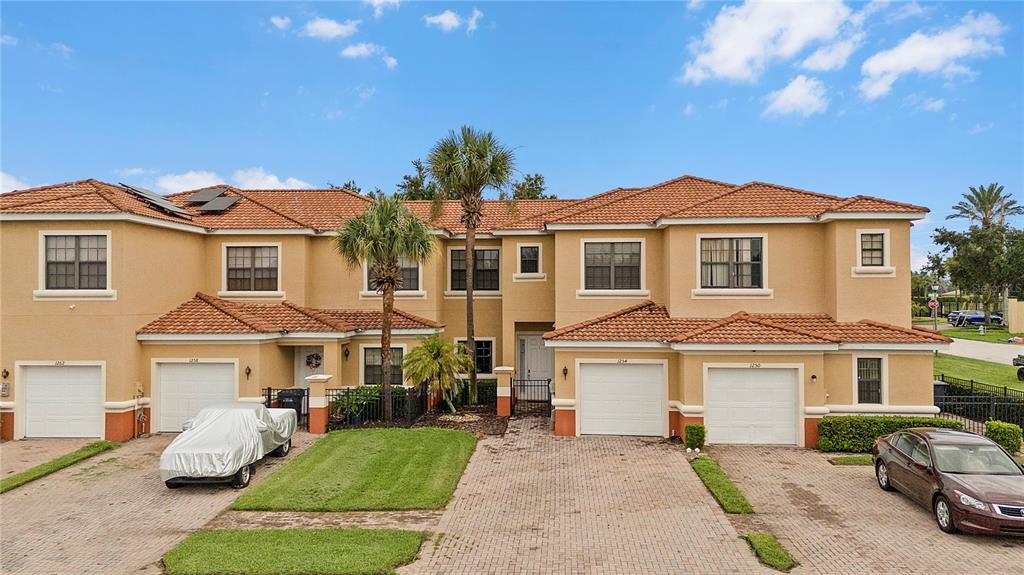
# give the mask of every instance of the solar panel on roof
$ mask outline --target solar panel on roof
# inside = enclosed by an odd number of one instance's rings
[[[210,188],[212,189],[201,190],[189,196],[187,200],[190,203],[206,203],[224,194],[227,190],[224,188]]]
[[[217,212],[225,210],[233,205],[242,198],[239,196],[219,196],[204,204],[198,208],[198,211],[203,212]]]
[[[149,190],[120,183],[123,188],[139,197],[148,203],[166,212],[190,218],[191,214],[159,194]]]

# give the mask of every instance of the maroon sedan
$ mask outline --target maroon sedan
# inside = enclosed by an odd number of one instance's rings
[[[960,531],[982,534],[1024,537],[1024,467],[1016,463],[1006,451],[986,437],[958,431],[930,428],[913,428],[877,438],[872,451],[878,485],[885,491],[897,490],[932,510],[939,527],[948,534]]]

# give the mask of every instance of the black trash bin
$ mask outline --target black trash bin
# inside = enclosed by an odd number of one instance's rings
[[[303,401],[306,394],[306,390],[301,388],[292,388],[288,389],[282,389],[277,392],[277,403],[280,408],[290,408],[295,410],[298,418],[303,414]]]

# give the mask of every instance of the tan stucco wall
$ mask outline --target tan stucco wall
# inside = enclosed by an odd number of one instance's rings
[[[893,405],[903,405],[924,406],[931,405],[933,400],[933,353],[928,351],[916,352],[885,352],[858,351],[851,353],[830,353],[825,355],[825,391],[827,395],[826,405],[851,405],[855,404],[854,385],[855,379],[853,357],[885,357],[887,366],[886,383],[888,391],[888,404]]]
[[[832,252],[825,260],[834,264],[827,272],[833,275],[835,300],[826,312],[839,321],[858,321],[862,319],[871,319],[906,327],[911,327],[910,292],[910,222],[887,220],[865,220],[861,221],[837,221],[828,223],[834,240],[828,243]],[[891,277],[852,277],[852,268],[857,266],[857,229],[883,229],[889,231],[890,243],[890,260],[897,273]]]
[[[1009,329],[1010,333],[1024,333],[1024,302],[1010,297],[1008,308],[1004,319]]]
[[[684,405],[704,406],[704,364],[725,364],[731,367],[749,367],[753,364],[761,365],[760,369],[772,369],[772,365],[802,366],[804,383],[804,405],[824,405],[824,392],[822,383],[823,363],[822,354],[813,352],[794,354],[775,353],[771,354],[758,352],[746,354],[704,354],[688,353],[682,356],[683,400]],[[817,383],[811,383],[811,379],[816,374],[818,378]]]
[[[596,351],[555,350],[555,373],[554,377],[555,389],[555,397],[561,399],[577,399],[576,392],[577,363],[581,360],[592,359],[633,361],[638,360],[663,360],[667,362],[668,368],[668,386],[669,400],[679,400],[681,384],[679,354],[670,351],[664,352],[643,352],[619,350]],[[563,367],[568,369],[567,375],[563,376]]]

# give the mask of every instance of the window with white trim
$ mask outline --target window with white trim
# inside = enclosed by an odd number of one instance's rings
[[[761,237],[738,237],[734,238],[700,238],[701,288],[719,288],[732,289],[763,288],[763,242]]]
[[[882,404],[882,378],[883,362],[882,358],[872,358],[862,357],[857,359],[857,403]]]
[[[418,263],[410,258],[402,257],[398,261],[400,268],[401,284],[395,291],[419,291],[420,287],[419,283],[420,279],[420,267]],[[374,281],[375,276],[372,267],[367,264],[367,275],[366,282],[367,290],[375,290]]]
[[[226,287],[228,291],[278,291],[279,262],[277,246],[226,246]]]
[[[494,340],[490,339],[480,339],[474,338],[475,350],[475,365],[477,374],[488,374],[493,372],[493,352]],[[464,345],[467,343],[467,339],[457,339],[456,343]]]
[[[534,274],[540,272],[540,245],[523,245],[519,247],[519,273],[526,274]]]
[[[498,291],[500,286],[499,269],[499,250],[494,248],[475,249],[474,268],[474,290],[483,291]],[[466,291],[466,249],[452,249],[450,253],[450,290],[455,291]]]
[[[382,356],[380,347],[363,347],[364,359],[364,366],[363,381],[365,385],[381,385],[383,380]],[[397,347],[391,347],[390,360],[391,367],[390,376],[390,381],[392,385],[401,386],[404,382],[404,376],[402,368],[403,354],[403,348]]]
[[[860,242],[861,266],[885,266],[885,233],[862,233],[860,236]]]
[[[584,290],[641,290],[641,263],[642,253],[641,242],[632,241],[628,242],[584,242]]]
[[[107,235],[46,235],[45,240],[45,290],[107,290]]]

